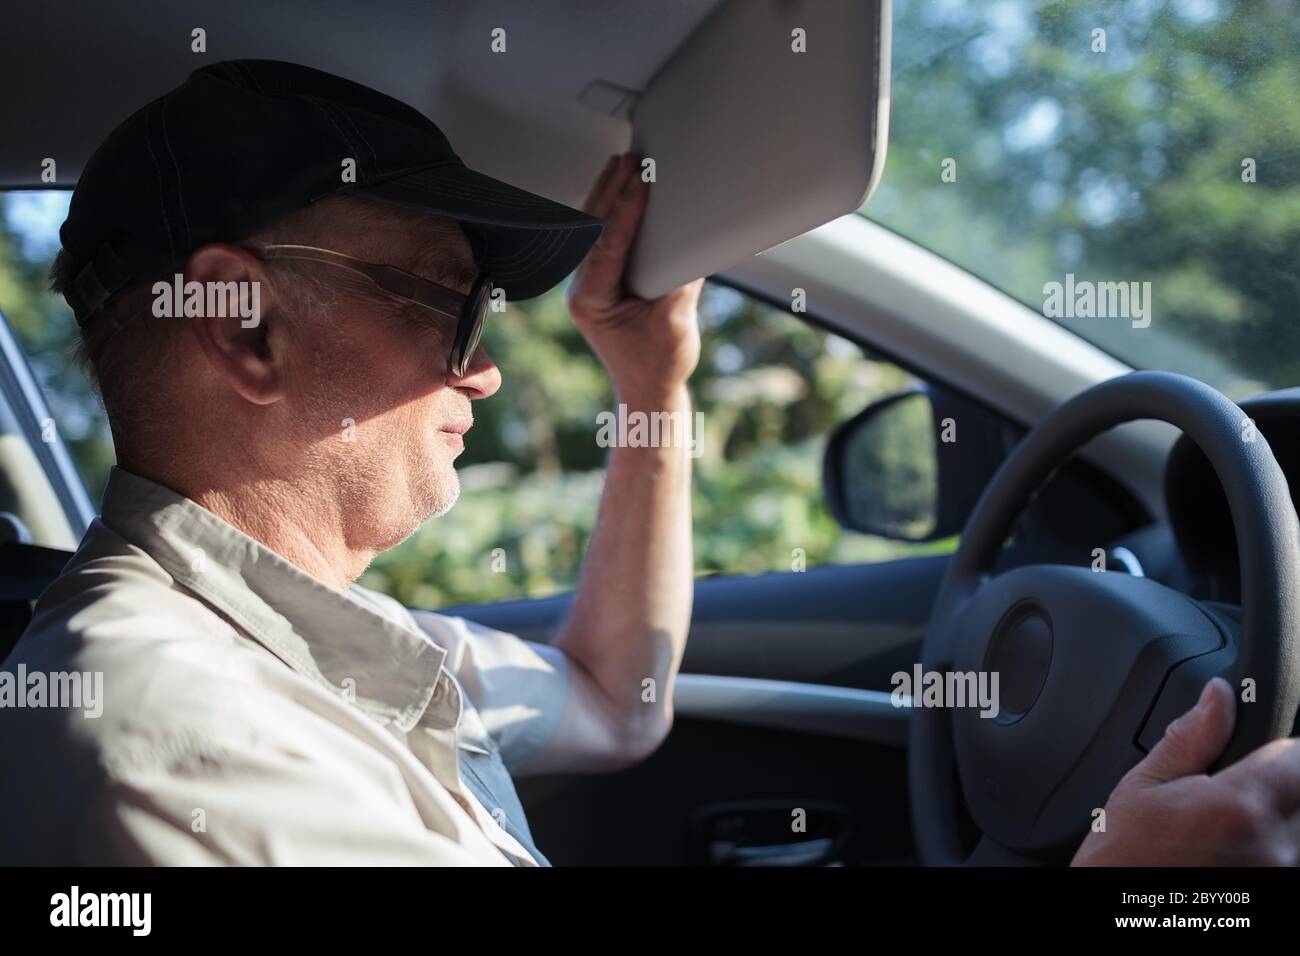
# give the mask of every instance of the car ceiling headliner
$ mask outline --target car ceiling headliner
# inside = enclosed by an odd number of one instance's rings
[[[117,123],[206,63],[238,57],[276,58],[304,63],[357,80],[410,103],[437,121],[467,164],[557,200],[577,204],[607,155],[628,148],[630,124],[580,104],[577,98],[590,83],[600,80],[639,91],[720,0],[563,0],[277,0],[272,4],[241,0],[140,0],[131,4],[51,1],[16,5],[5,13],[0,49],[0,82],[5,105],[0,123],[0,188],[39,186],[43,158],[56,159],[59,186],[72,186],[90,153]],[[191,53],[191,29],[206,30],[207,53]],[[506,29],[506,53],[490,53],[491,30]]]

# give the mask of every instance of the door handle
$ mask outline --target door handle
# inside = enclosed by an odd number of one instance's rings
[[[783,844],[744,846],[722,841],[715,841],[709,845],[710,862],[714,865],[725,866],[812,866],[828,860],[834,847],[834,841],[830,837]]]
[[[852,817],[847,808],[835,802],[813,799],[767,799],[708,805],[693,811],[691,825],[693,857],[697,864],[717,866],[818,866],[834,863],[845,850],[853,830]]]

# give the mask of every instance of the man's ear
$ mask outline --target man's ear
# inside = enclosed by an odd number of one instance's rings
[[[272,336],[269,317],[274,314],[271,283],[266,282],[263,263],[245,249],[226,244],[209,244],[197,248],[187,259],[184,270],[186,308],[183,315],[206,357],[221,377],[244,399],[255,404],[267,405],[284,397],[283,358],[272,345],[284,343],[281,335]],[[192,283],[200,283],[202,290],[202,307],[196,310],[191,304],[191,293],[198,291]]]

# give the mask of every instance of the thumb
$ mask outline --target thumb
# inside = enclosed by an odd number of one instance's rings
[[[1204,773],[1223,752],[1231,736],[1235,722],[1235,698],[1229,684],[1218,676],[1207,683],[1196,705],[1170,724],[1162,738],[1146,757],[1131,772],[1135,781],[1149,785],[1155,785],[1193,774]]]

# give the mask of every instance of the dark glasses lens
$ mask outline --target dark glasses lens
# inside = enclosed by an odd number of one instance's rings
[[[490,306],[493,287],[491,281],[482,276],[465,305],[465,311],[462,316],[457,345],[453,358],[453,371],[458,376],[463,375],[470,364],[483,336],[486,318]]]

